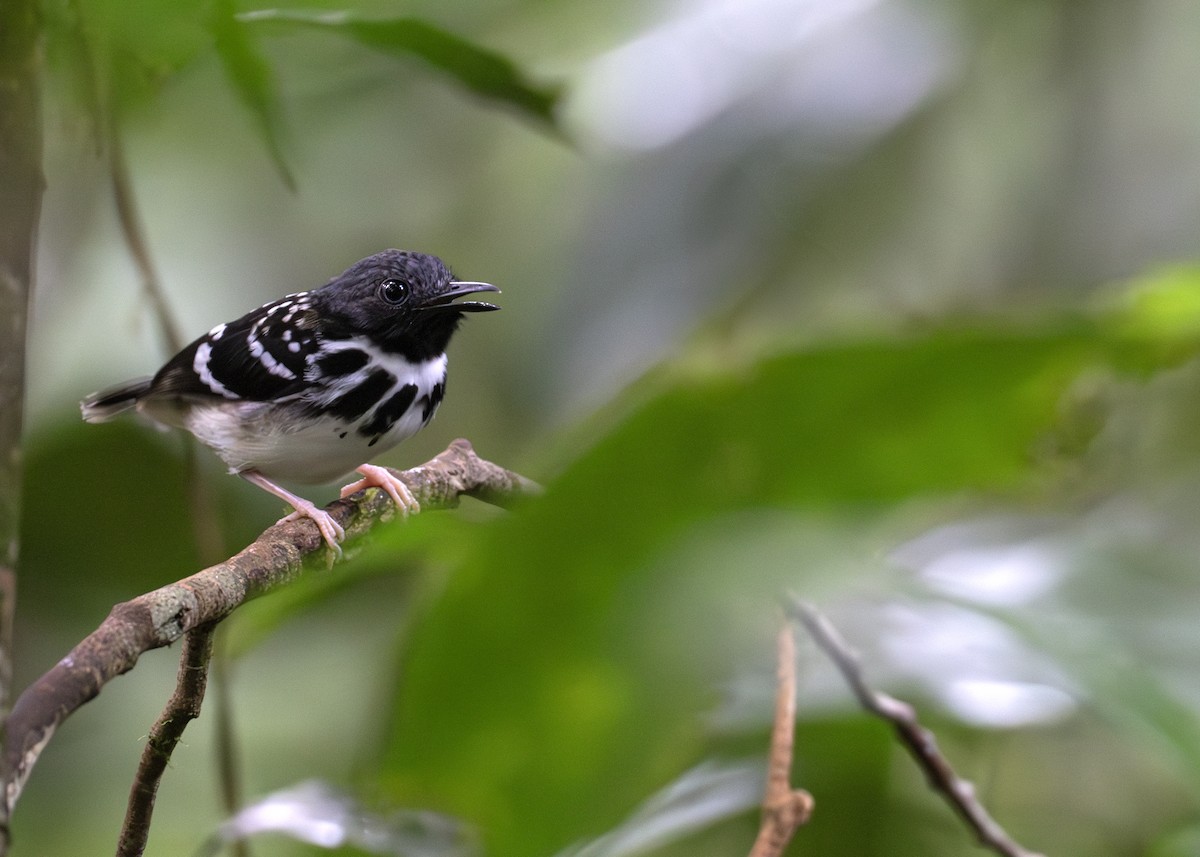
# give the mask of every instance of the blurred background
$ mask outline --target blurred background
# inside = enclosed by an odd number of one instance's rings
[[[487,458],[547,484],[548,495],[504,516],[475,503],[390,528],[352,562],[246,607],[223,628],[241,793],[247,802],[318,779],[388,819],[382,847],[361,836],[339,854],[739,854],[753,841],[771,708],[780,595],[792,591],[825,609],[857,649],[874,684],[915,702],[952,760],[1015,839],[1045,854],[1178,855],[1200,853],[1200,531],[1200,369],[1193,357],[1200,342],[1200,5],[1164,0],[691,0],[643,2],[319,2],[266,9],[245,2],[49,0],[43,4],[46,190],[30,334],[22,577],[17,626],[18,687],[29,684],[124,600],[198,570],[186,482],[202,478],[218,493],[227,552],[238,550],[282,513],[278,501],[226,475],[206,451],[189,472],[181,439],[137,424],[83,425],[77,401],[92,390],[156,369],[169,355],[117,216],[110,154],[123,151],[130,193],[173,320],[187,340],[267,300],[321,284],[359,258],[389,246],[437,253],[463,278],[497,283],[504,312],[469,319],[452,345],[449,393],[433,425],[379,462],[413,467],[463,435]],[[814,792],[817,810],[795,853],[964,854],[972,840],[881,725],[860,714],[832,668],[802,639],[795,783]],[[174,683],[175,651],[157,651],[67,722],[40,761],[15,816],[15,855],[83,856],[114,843],[142,741]],[[211,699],[166,773],[148,854],[195,854],[222,823]],[[328,853],[277,833],[253,838],[256,856]],[[469,834],[428,831],[397,810],[435,810],[463,821]],[[357,26],[402,20],[437,30]],[[504,63],[469,71],[480,50]]]

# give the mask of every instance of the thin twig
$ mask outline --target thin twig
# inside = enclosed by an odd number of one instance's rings
[[[194,628],[220,621],[244,603],[298,578],[304,571],[305,559],[328,550],[314,522],[307,518],[278,523],[263,533],[256,541],[231,559],[114,607],[106,620],[59,662],[24,691],[14,704],[0,750],[0,842],[4,839],[14,807],[37,760],[59,725],[78,708],[95,697],[109,680],[134,668],[142,652],[170,644]],[[479,458],[466,440],[459,439],[425,465],[398,473],[425,510],[455,507],[462,495],[482,497],[497,505],[508,505],[538,490],[537,485],[519,475]],[[349,542],[395,514],[394,504],[384,492],[373,489],[331,503],[325,509],[345,528]]]
[[[228,656],[219,636],[214,648],[211,664],[215,710],[214,751],[217,767],[217,784],[221,805],[227,817],[233,816],[241,807],[241,791],[237,762],[237,738],[231,711]],[[201,563],[207,566],[219,562],[225,551],[225,540],[222,530],[219,509],[211,481],[201,472],[197,454],[199,446],[189,434],[182,437],[185,449],[185,480],[189,486],[188,503],[194,538]],[[232,844],[232,857],[248,857],[249,845],[244,839]]]
[[[109,169],[118,221],[130,256],[139,272],[144,295],[151,308],[168,355],[178,352],[183,346],[182,336],[169,308],[167,294],[160,279],[149,248],[126,160],[123,139],[111,101],[107,98],[106,137]],[[187,497],[194,538],[201,563],[207,566],[217,562],[225,555],[220,517],[211,486],[200,471],[197,453],[198,445],[191,436],[184,434],[182,438],[185,461],[185,482],[190,488]],[[223,705],[218,708],[218,728],[215,740],[218,760],[220,796],[228,814],[232,815],[239,807],[239,789],[233,767],[225,763],[235,758],[234,733],[230,722],[224,715],[228,707]],[[220,700],[227,696],[219,686],[227,673],[218,666],[213,676]],[[236,857],[244,857],[249,848],[239,843],[235,848]],[[217,659],[223,657],[218,650]]]
[[[776,702],[761,825],[755,842],[750,852],[750,857],[778,857],[786,847],[797,829],[809,820],[814,806],[813,797],[806,791],[792,788],[790,781],[795,725],[796,689],[794,636],[790,623],[785,623],[777,638],[778,665]]]
[[[142,857],[148,839],[157,790],[171,756],[189,722],[199,716],[205,692],[209,662],[212,654],[215,623],[191,629],[184,636],[176,687],[164,710],[152,728],[143,752],[131,790],[116,853],[117,857]]]
[[[170,310],[168,298],[153,260],[127,164],[122,133],[109,98],[106,116],[108,162],[118,220],[129,253],[141,277],[143,293],[151,308],[168,355],[177,353],[183,346],[183,338]],[[197,453],[198,445],[191,436],[184,434],[182,438],[185,454],[185,480],[190,489],[187,496],[195,543],[203,565],[215,564],[226,553],[218,507],[210,484],[200,471]],[[218,708],[215,745],[218,764],[220,797],[229,816],[240,808],[240,790],[233,761],[236,755],[235,735],[225,702],[228,694],[221,686],[227,674],[220,662],[224,655],[218,650],[214,681],[217,686]],[[240,842],[234,846],[235,857],[245,857],[249,847]]]
[[[1005,857],[1042,857],[1015,842],[990,815],[979,800],[973,784],[958,776],[939,748],[934,733],[920,725],[913,707],[902,701],[871,688],[865,680],[859,660],[831,622],[811,604],[791,597],[787,604],[788,613],[802,623],[812,638],[836,666],[863,708],[890,723],[901,742],[924,772],[932,788],[940,793],[976,836],[980,844]]]
[[[122,234],[130,254],[141,276],[143,292],[151,307],[169,354],[176,354],[185,344],[168,307],[166,297],[151,256],[141,223],[141,219],[128,170],[123,141],[115,112],[112,107],[112,99],[108,99],[106,137],[109,170],[112,184],[115,205]]]

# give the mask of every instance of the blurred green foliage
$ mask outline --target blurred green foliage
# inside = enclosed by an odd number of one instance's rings
[[[875,515],[906,499],[971,489],[1037,495],[1037,475],[1050,464],[1032,453],[1051,438],[1068,382],[1103,361],[1111,344],[1121,354],[1136,346],[1105,337],[1106,327],[1071,324],[1055,332],[973,332],[963,326],[886,343],[878,340],[774,354],[733,367],[721,361],[701,361],[712,369],[663,370],[641,384],[655,389],[557,477],[544,497],[481,532],[407,645],[383,771],[405,803],[435,794],[440,805],[478,820],[498,854],[542,854],[617,822],[633,795],[645,795],[670,775],[712,750],[693,720],[726,668],[731,638],[769,626],[781,576],[776,570],[730,567],[723,585],[694,591],[691,581],[664,573],[656,560],[705,525],[737,511],[779,508]],[[725,624],[746,619],[723,612],[741,591],[759,595],[759,627],[739,629]],[[665,626],[661,618],[680,610],[693,621]],[[479,769],[492,772],[486,785],[474,782]],[[798,580],[804,580],[803,557],[796,557]]]
[[[603,836],[653,795],[708,761],[764,759],[780,592],[818,599],[863,653],[869,679],[917,702],[951,758],[1019,841],[1045,853],[1188,854],[1200,808],[1195,513],[1200,506],[1197,208],[1192,119],[1170,96],[1191,92],[1200,14],[1143,3],[999,4],[830,4],[824,18],[803,2],[671,7],[629,3],[335,4],[258,8],[243,2],[44,3],[49,182],[33,334],[18,679],[28,683],[124,599],[195,570],[182,444],[136,425],[82,426],[74,404],[88,390],[153,367],[164,357],[144,320],[96,152],[115,127],[126,141],[134,187],[174,310],[193,334],[278,294],[314,285],[355,258],[389,244],[427,249],[504,288],[504,313],[467,327],[455,343],[449,395],[436,424],[386,462],[410,466],[462,434],[485,456],[546,483],[546,494],[502,515],[474,504],[386,529],[347,564],[245,607],[225,627],[245,794],[253,798],[316,777],[350,788],[376,809],[431,808],[468,820],[489,855],[552,855]],[[880,725],[858,714],[828,666],[803,646],[795,781],[815,794],[818,811],[794,848],[813,853],[960,854],[970,840]],[[50,744],[15,815],[16,854],[84,855],[115,836],[139,744],[173,682],[173,653],[158,652],[71,719]],[[222,819],[212,772],[209,711],[175,756],[161,794],[149,853],[191,854]],[[659,854],[735,854],[753,841],[757,810],[732,799],[656,846]],[[198,471],[217,488],[229,551],[251,539],[280,509],[207,462]],[[281,838],[261,837],[255,855],[328,853]],[[1009,694],[965,697],[984,684]],[[1145,37],[1134,51],[1127,15]]]

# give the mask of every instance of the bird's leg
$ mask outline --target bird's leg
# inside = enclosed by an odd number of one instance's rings
[[[380,487],[391,496],[402,516],[421,511],[419,503],[404,482],[385,467],[369,464],[365,464],[355,469],[363,478],[342,488],[340,494],[342,498],[369,487]]]
[[[295,511],[281,519],[280,523],[306,517],[314,521],[325,541],[339,558],[343,554],[339,543],[345,536],[344,529],[326,512],[318,508],[311,502],[290,492],[273,482],[257,471],[247,470],[237,473],[244,479],[290,504]]]

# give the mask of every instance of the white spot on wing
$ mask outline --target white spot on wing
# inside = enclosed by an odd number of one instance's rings
[[[235,399],[240,398],[218,381],[212,374],[208,366],[211,356],[212,348],[208,342],[203,342],[197,349],[193,362],[193,369],[202,383],[215,393],[229,399]]]
[[[286,366],[282,364],[265,349],[258,337],[258,330],[260,325],[255,325],[248,337],[248,347],[251,355],[257,359],[269,373],[290,380],[297,378],[295,373]]]

